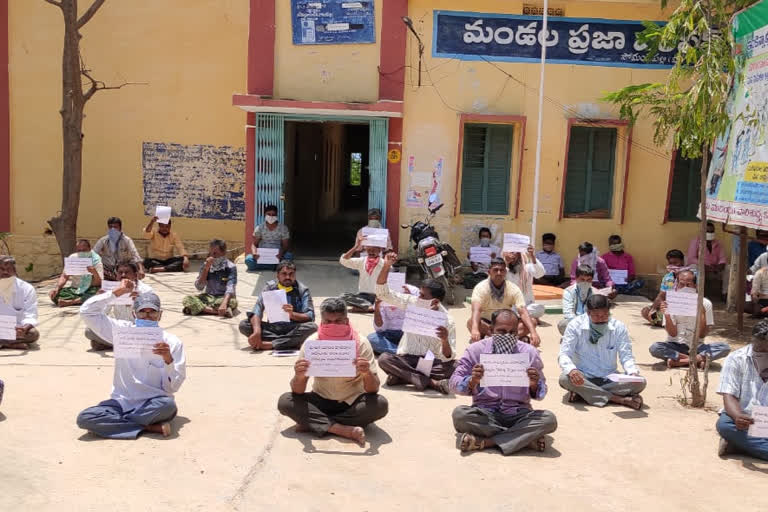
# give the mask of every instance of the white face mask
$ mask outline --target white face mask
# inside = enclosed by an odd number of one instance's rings
[[[706,240],[708,241],[712,241],[716,239],[715,233],[713,233],[707,232],[706,236]]]
[[[368,227],[377,229],[381,228],[381,222],[378,220],[373,219],[368,221]]]
[[[269,216],[265,216],[265,221],[269,224],[273,224],[277,222],[278,221],[278,217],[277,216],[267,215]]]
[[[578,292],[581,297],[585,297],[591,288],[593,283],[589,282],[580,281],[576,283]]]

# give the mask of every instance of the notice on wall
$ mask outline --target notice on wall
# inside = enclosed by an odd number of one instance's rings
[[[440,195],[445,158],[439,158],[433,162],[432,171],[418,171],[416,168],[416,161],[414,156],[410,156],[408,160],[408,173],[409,185],[406,194],[406,206],[410,208],[421,208],[430,205],[436,205],[440,203]]]
[[[294,45],[347,44],[375,43],[375,12],[373,0],[360,1],[340,0],[291,0],[292,11],[293,41]]]

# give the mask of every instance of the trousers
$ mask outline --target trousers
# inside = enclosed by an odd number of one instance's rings
[[[510,455],[524,448],[534,441],[545,435],[552,433],[557,429],[557,421],[555,416],[552,412],[545,410],[534,410],[522,409],[518,413],[510,415],[470,406],[459,406],[454,409],[452,416],[455,430],[460,433],[467,433],[486,438],[492,438],[504,455]]]
[[[690,348],[685,343],[673,342],[658,342],[651,345],[649,349],[651,355],[656,358],[664,360],[678,360],[680,355],[689,355]],[[708,354],[711,360],[716,360],[726,357],[730,352],[730,346],[726,343],[700,344],[697,348],[697,354]]]
[[[140,406],[135,409],[124,411],[118,402],[112,399],[104,401],[95,406],[86,409],[77,416],[77,426],[101,437],[115,439],[135,439],[143,431],[146,426],[167,421],[175,417],[177,413],[177,408],[173,397],[165,396],[158,396],[147,400]]]
[[[607,379],[599,378],[584,378],[584,384],[580,386],[576,386],[572,384],[567,374],[562,373],[559,379],[559,383],[562,388],[576,393],[580,396],[590,405],[603,407],[609,403],[610,399],[613,395],[622,396],[631,396],[639,394],[645,389],[647,382],[614,382]]]
[[[456,360],[443,361],[435,357],[429,377],[415,370],[421,356],[411,355],[399,355],[388,353],[382,353],[379,358],[378,363],[381,369],[387,374],[395,377],[406,383],[410,383],[420,389],[425,389],[431,380],[439,381],[446,379],[450,379],[456,368],[457,364]]]
[[[276,270],[277,264],[259,264],[252,254],[247,254],[244,261],[248,272],[252,272],[262,270]],[[292,253],[286,252],[281,259],[284,261],[293,261],[294,257]]]
[[[764,460],[768,460],[768,438],[749,437],[747,431],[738,430],[733,420],[727,413],[723,412],[720,415],[716,424],[716,429],[722,438],[726,440],[731,447],[750,456]]]
[[[299,425],[306,426],[313,432],[321,436],[326,434],[331,425],[338,423],[344,425],[364,427],[386,416],[388,412],[388,402],[386,398],[376,393],[363,393],[351,404],[326,399],[314,392],[299,394],[289,392],[281,395],[278,401],[278,409],[281,414],[289,417]]]
[[[156,267],[164,267],[166,271],[171,272],[183,272],[183,257],[173,257],[168,259],[163,260],[152,258],[146,258],[143,263],[146,270]]]
[[[318,326],[314,322],[298,323],[276,323],[261,322],[262,336],[262,341],[272,342],[273,350],[298,350],[307,338],[313,334],[318,330]],[[248,318],[239,323],[239,332],[249,338],[253,333],[253,327]]]
[[[184,310],[190,315],[200,315],[206,307],[210,307],[216,309],[221,305],[224,299],[224,296],[218,296],[218,297],[205,293],[202,294],[189,296],[184,297],[182,303]],[[238,303],[236,298],[232,297],[228,304],[228,309],[233,312],[237,307]]]
[[[396,353],[399,343],[403,335],[403,330],[386,330],[384,331],[377,331],[370,334],[367,337],[375,354],[391,353],[392,354]]]

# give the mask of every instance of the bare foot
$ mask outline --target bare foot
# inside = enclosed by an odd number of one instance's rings
[[[25,350],[29,349],[29,344],[24,342],[15,342],[17,343],[12,343],[2,346],[2,348],[7,348],[21,350]]]
[[[366,438],[363,428],[343,425],[337,423],[332,425],[327,431],[331,433],[357,442],[362,448],[365,444]]]
[[[158,423],[146,426],[145,429],[148,432],[152,433],[161,434],[164,438],[168,438],[171,434],[171,427],[170,422],[165,422],[161,423]]]
[[[460,451],[465,452],[482,450],[485,448],[485,444],[484,440],[473,435],[468,433],[465,433],[461,435],[459,446]]]
[[[621,404],[635,410],[640,410],[643,404],[643,398],[639,395],[633,395],[635,396],[627,397],[623,398]]]
[[[540,452],[544,452],[546,448],[546,442],[545,437],[541,437],[529,443],[528,447],[533,450]]]

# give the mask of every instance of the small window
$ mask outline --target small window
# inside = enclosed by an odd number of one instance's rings
[[[676,154],[669,199],[667,220],[673,222],[698,222],[697,215],[700,202],[701,170],[702,158],[692,159],[682,158],[680,151]]]
[[[617,129],[596,127],[572,126],[570,135],[564,204],[564,217],[599,218],[610,218],[613,198]]]
[[[461,186],[461,213],[478,214],[498,214],[505,215],[509,213],[509,196],[513,141],[513,127],[509,125],[489,125],[467,124],[464,128],[462,181]]]
[[[362,168],[362,153],[351,153],[351,157],[350,172],[349,182],[351,186],[361,186],[362,182],[362,178],[361,174]]]

